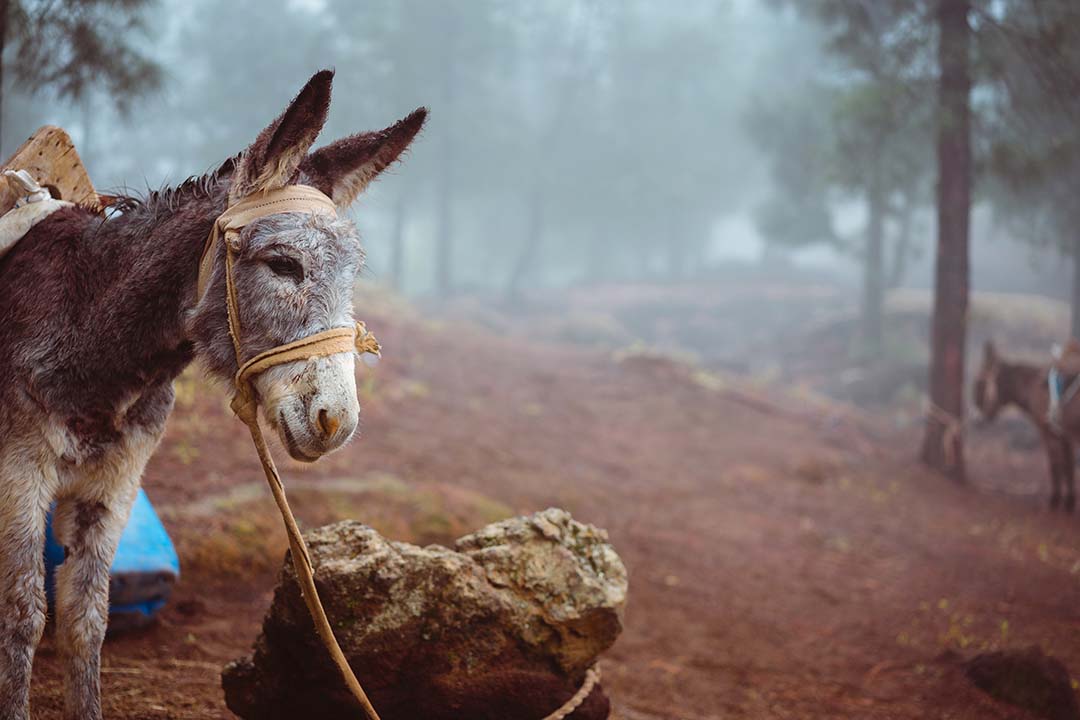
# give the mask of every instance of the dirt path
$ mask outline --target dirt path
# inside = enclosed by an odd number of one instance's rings
[[[363,439],[313,467],[289,465],[299,514],[310,524],[353,514],[398,540],[446,540],[501,515],[560,505],[582,520],[606,527],[632,574],[625,633],[604,662],[605,683],[622,720],[755,718],[1024,718],[982,697],[961,679],[954,658],[982,649],[1038,643],[1080,675],[1080,519],[1051,515],[1033,502],[953,486],[906,463],[907,439],[795,401],[780,405],[723,379],[666,360],[514,342],[475,330],[374,317],[390,357],[363,383]],[[175,598],[157,627],[107,642],[103,678],[108,718],[227,718],[218,682],[221,664],[247,651],[268,601],[284,543],[245,436],[215,392],[186,377],[166,442],[149,469],[145,485],[178,543],[185,575]],[[56,718],[61,696],[55,652],[47,639],[35,668],[34,706],[37,718]],[[1041,457],[1032,452],[1007,472],[1042,473]]]

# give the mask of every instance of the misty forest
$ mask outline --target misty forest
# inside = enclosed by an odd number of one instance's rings
[[[0,0],[0,156],[6,160],[0,203],[0,638],[0,719],[381,718],[385,720],[713,720],[739,718],[946,718],[1080,720],[1080,522],[1074,484],[1080,408],[1080,1],[1047,0]],[[258,411],[303,541],[285,526],[272,463],[258,454]]]

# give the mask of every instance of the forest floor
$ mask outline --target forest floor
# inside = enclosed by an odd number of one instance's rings
[[[309,525],[356,516],[395,540],[444,543],[490,521],[551,506],[567,507],[577,519],[607,528],[631,575],[624,633],[603,661],[604,683],[620,720],[717,720],[721,718],[1027,718],[987,698],[965,681],[958,662],[981,650],[1039,645],[1080,676],[1080,518],[1047,511],[1044,459],[1036,446],[1018,450],[979,435],[970,445],[971,484],[959,487],[913,463],[918,434],[882,415],[827,400],[783,382],[761,382],[640,349],[623,352],[556,340],[540,332],[484,329],[484,323],[426,319],[386,298],[367,298],[360,313],[379,334],[388,355],[375,371],[361,371],[362,438],[313,466],[281,462],[297,515]],[[249,651],[270,598],[286,543],[244,428],[229,413],[221,391],[189,372],[178,382],[178,408],[143,483],[178,546],[184,573],[172,600],[155,626],[106,641],[102,677],[106,716],[114,720],[228,718],[219,681],[223,664]],[[48,634],[35,663],[33,706],[36,718],[58,718],[62,694],[55,644]]]

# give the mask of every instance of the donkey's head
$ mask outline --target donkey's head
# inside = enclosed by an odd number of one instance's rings
[[[353,285],[364,259],[357,231],[351,220],[301,213],[279,213],[253,222],[240,231],[233,270],[238,303],[242,362],[262,352],[328,329],[353,327]],[[313,152],[308,152],[326,119],[331,95],[332,71],[322,71],[313,76],[282,115],[267,127],[237,161],[228,189],[230,203],[291,184],[310,184],[331,198],[340,212],[349,206],[373,179],[397,159],[422,127],[427,112],[422,108],[385,130],[349,136]],[[260,374],[252,381],[267,422],[275,430],[293,458],[310,462],[345,443],[356,430],[359,417],[353,352],[278,365]],[[230,378],[238,369],[225,316],[224,247],[219,247],[207,288],[194,315],[192,335],[197,349],[214,373]]]
[[[988,340],[984,345],[983,356],[980,368],[974,381],[973,392],[975,403],[983,418],[988,421],[994,420],[1004,405],[999,388],[999,380],[1002,363],[993,342]]]

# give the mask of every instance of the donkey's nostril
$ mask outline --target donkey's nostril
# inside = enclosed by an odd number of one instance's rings
[[[333,436],[340,426],[340,422],[337,418],[330,415],[325,408],[319,410],[318,415],[318,426],[324,437],[328,438]]]

